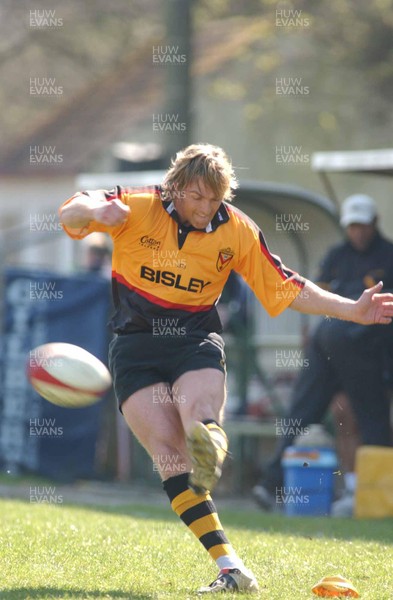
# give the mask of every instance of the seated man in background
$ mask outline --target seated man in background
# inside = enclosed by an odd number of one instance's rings
[[[384,353],[388,337],[393,335],[391,328],[367,327],[335,319],[324,318],[315,329],[306,349],[309,367],[301,371],[293,389],[288,418],[301,425],[303,429],[309,425],[323,420],[334,397],[338,392],[344,392],[350,402],[358,427],[361,444],[390,446],[391,442],[390,415],[390,404],[384,380]],[[364,289],[372,287],[377,281],[384,280],[384,290],[393,289],[393,244],[382,237],[378,229],[376,205],[371,197],[357,193],[343,202],[340,223],[345,228],[347,240],[331,249],[323,261],[318,279],[320,287],[350,298],[356,298]],[[283,487],[283,476],[281,461],[284,450],[294,442],[294,434],[279,439],[275,453],[267,466],[264,479],[253,491],[254,498],[264,510],[273,510],[276,502],[277,489]],[[347,516],[353,504],[356,479],[354,472],[348,472],[343,475],[346,489],[350,498],[346,500]],[[344,405],[338,401],[335,406],[335,423],[340,423],[339,414]],[[338,506],[333,506],[333,514],[342,514]]]

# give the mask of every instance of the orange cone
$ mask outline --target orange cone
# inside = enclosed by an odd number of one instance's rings
[[[314,594],[320,597],[349,597],[358,598],[360,595],[356,589],[350,581],[339,575],[335,576],[328,576],[321,579],[318,583],[313,586],[312,591]]]

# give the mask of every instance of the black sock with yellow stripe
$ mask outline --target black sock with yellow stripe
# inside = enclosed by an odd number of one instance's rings
[[[188,488],[188,472],[172,477],[163,482],[163,486],[170,500],[172,508],[185,524],[199,540],[208,552],[213,560],[217,561],[221,557],[232,555],[237,558],[237,557],[223,530],[217,514],[216,508],[209,494],[197,495]]]

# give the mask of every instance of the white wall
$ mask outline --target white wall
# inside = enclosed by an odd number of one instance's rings
[[[71,176],[65,177],[48,178],[42,177],[27,178],[19,177],[0,177],[0,240],[4,263],[22,266],[35,266],[63,271],[67,271],[73,268],[75,259],[75,251],[72,241],[64,234],[58,220],[58,209],[62,202],[72,195],[75,190],[75,178]]]

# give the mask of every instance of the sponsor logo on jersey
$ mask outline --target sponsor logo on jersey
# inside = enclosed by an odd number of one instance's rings
[[[157,250],[159,249],[161,245],[161,241],[159,241],[153,238],[146,235],[141,237],[139,243],[143,246],[149,248],[153,250]]]
[[[201,279],[193,277],[189,278],[182,274],[177,274],[167,270],[154,269],[142,264],[140,272],[140,277],[149,281],[159,284],[194,293],[201,293],[207,285],[211,285],[211,281],[205,281]]]
[[[224,270],[232,259],[234,255],[233,249],[229,248],[224,248],[226,249],[219,250],[216,266],[217,270],[220,272]]]

